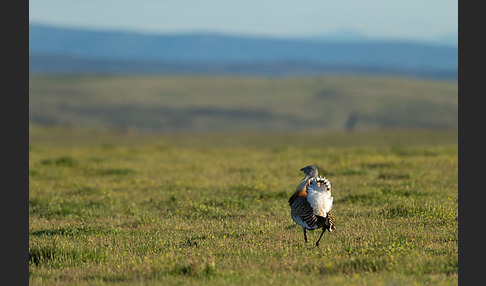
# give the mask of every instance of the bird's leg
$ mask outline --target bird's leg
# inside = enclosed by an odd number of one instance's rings
[[[306,230],[307,229],[303,228],[304,237],[305,241],[305,243],[308,243],[307,234]]]
[[[319,243],[322,237],[322,236],[326,229],[324,226],[323,229],[317,242],[316,241],[316,246],[319,246]]]

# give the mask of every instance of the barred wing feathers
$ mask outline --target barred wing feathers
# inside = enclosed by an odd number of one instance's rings
[[[295,199],[292,205],[291,210],[291,216],[294,222],[304,228],[309,229],[314,229],[318,228],[318,220],[311,206],[304,195]]]

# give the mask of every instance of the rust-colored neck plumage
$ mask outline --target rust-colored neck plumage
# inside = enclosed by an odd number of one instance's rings
[[[306,176],[301,182],[294,193],[289,199],[289,204],[291,207],[293,203],[298,197],[307,195],[307,189],[308,181]]]

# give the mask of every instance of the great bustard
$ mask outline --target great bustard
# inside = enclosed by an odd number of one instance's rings
[[[329,230],[330,232],[335,229],[335,224],[331,212],[333,197],[331,197],[331,182],[324,177],[318,177],[318,171],[316,167],[312,166],[307,166],[299,170],[304,172],[305,176],[289,200],[289,204],[291,208],[291,217],[295,223],[302,227],[304,234],[304,238],[306,243],[308,242],[307,237],[307,230],[323,229],[315,245],[319,247],[319,243],[325,230]]]

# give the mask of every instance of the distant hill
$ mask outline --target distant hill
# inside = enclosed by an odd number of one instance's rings
[[[348,42],[392,42],[395,40],[388,38],[384,38],[370,37],[363,34],[355,30],[349,29],[344,29],[340,30],[336,30],[336,31],[302,37],[301,39],[306,39],[316,41]],[[449,33],[434,37],[425,39],[417,40],[406,40],[406,42],[418,44],[423,45],[429,45],[434,46],[445,47],[458,48],[458,33]],[[402,39],[401,42],[405,42]]]
[[[120,76],[106,75],[60,76],[30,75],[29,80],[29,121],[36,125],[85,127],[164,132],[231,132],[240,131],[276,132],[297,131],[321,132],[327,130],[429,129],[455,129],[458,125],[458,82],[379,77],[326,77],[290,78],[178,76]]]
[[[29,29],[29,66],[31,72],[78,73],[125,73],[129,74],[152,73],[195,74],[245,74],[270,75],[300,75],[334,73],[405,75],[453,79],[457,78],[458,62],[458,47],[431,45],[409,42],[383,41],[369,41],[358,37],[356,42],[325,39],[291,39],[225,35],[217,34],[188,34],[158,35],[128,32],[69,29],[30,24]]]

